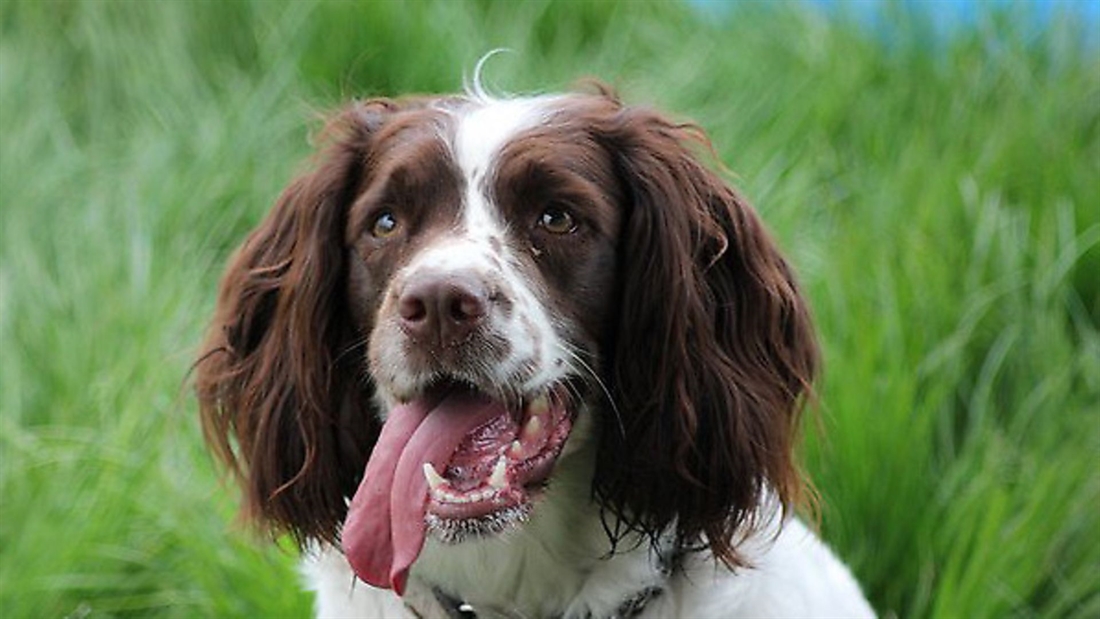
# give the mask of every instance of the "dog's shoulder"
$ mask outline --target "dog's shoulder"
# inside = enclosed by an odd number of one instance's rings
[[[821,540],[795,518],[787,522],[777,536],[762,534],[748,540],[743,548],[752,562],[751,567],[729,570],[702,556],[695,557],[669,583],[669,595],[644,616],[660,617],[671,616],[696,617],[876,617],[850,571]]]

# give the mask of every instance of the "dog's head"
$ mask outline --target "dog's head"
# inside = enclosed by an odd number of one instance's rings
[[[216,314],[196,373],[206,439],[242,480],[247,516],[275,531],[344,544],[353,567],[368,583],[400,588],[428,533],[447,543],[465,543],[522,524],[554,477],[555,463],[575,450],[596,449],[591,494],[571,500],[596,500],[620,525],[655,536],[670,531],[682,545],[705,546],[726,563],[739,563],[735,541],[769,496],[785,507],[797,499],[802,484],[791,454],[800,404],[814,373],[816,350],[807,313],[789,269],[750,207],[698,159],[691,146],[708,146],[700,131],[644,109],[625,107],[609,92],[500,100],[477,96],[354,103],[330,121],[314,170],[294,181],[233,258],[222,283]]]

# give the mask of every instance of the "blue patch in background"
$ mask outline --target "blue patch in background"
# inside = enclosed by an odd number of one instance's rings
[[[850,18],[884,36],[890,36],[890,20],[885,18],[886,14],[907,16],[920,20],[929,26],[934,37],[940,39],[967,28],[980,28],[990,15],[997,13],[1007,14],[1012,20],[1040,30],[1048,27],[1056,20],[1069,20],[1079,25],[1086,40],[1094,46],[1100,42],[1100,0],[792,0],[810,7],[829,17]],[[741,7],[752,6],[756,8],[782,4],[788,0],[688,0],[691,5],[716,17],[729,15]]]

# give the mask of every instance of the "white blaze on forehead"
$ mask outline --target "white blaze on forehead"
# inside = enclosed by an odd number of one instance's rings
[[[493,262],[490,257],[495,253],[490,238],[502,239],[506,228],[503,220],[486,195],[485,176],[490,173],[497,155],[508,142],[521,132],[538,124],[545,118],[547,110],[546,104],[551,98],[521,98],[506,100],[471,99],[468,106],[446,111],[454,115],[456,127],[451,149],[464,181],[464,191],[456,233],[440,241],[417,257],[410,265],[410,269],[429,268],[452,270],[471,268],[488,269]]]
[[[497,156],[507,143],[525,130],[537,126],[546,118],[550,110],[549,104],[557,97],[522,98],[497,100],[474,97],[468,100],[468,105],[442,110],[454,116],[455,130],[450,147],[464,182],[464,188],[455,233],[422,254],[410,265],[418,267],[425,263],[441,264],[447,269],[467,268],[473,264],[483,266],[490,255],[494,254],[490,238],[502,239],[506,230],[506,224],[486,193],[488,189],[485,179],[492,171]]]
[[[479,101],[462,112],[456,131],[454,148],[457,162],[467,181],[480,181],[487,172],[495,156],[508,141],[524,130],[535,126],[545,119],[553,97]]]
[[[494,167],[496,158],[505,145],[523,131],[535,127],[544,122],[551,110],[551,105],[558,97],[536,97],[498,100],[484,99],[475,100],[459,119],[455,137],[454,149],[457,162],[466,182],[463,210],[467,234],[474,238],[486,238],[500,235],[502,223],[485,194],[487,188],[484,180]]]

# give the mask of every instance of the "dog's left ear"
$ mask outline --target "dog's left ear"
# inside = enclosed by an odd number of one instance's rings
[[[674,524],[681,544],[707,544],[716,557],[732,566],[746,562],[736,551],[736,539],[758,524],[761,505],[773,500],[785,510],[798,502],[805,486],[793,455],[802,405],[814,376],[818,355],[808,311],[791,271],[754,211],[735,191],[701,163],[689,146],[709,148],[709,142],[697,127],[672,123],[658,114],[641,109],[621,108],[605,128],[606,146],[615,158],[626,196],[624,228],[621,236],[619,325],[605,371],[620,418],[605,420],[594,491],[603,504],[636,528],[655,534]]]
[[[379,429],[372,411],[368,409],[369,387],[352,356],[343,353],[354,348],[359,336],[347,328],[351,323],[344,284],[347,277],[345,235],[347,212],[367,171],[371,138],[396,105],[383,99],[350,105],[328,122],[313,168],[291,183],[230,261],[222,280],[217,305],[200,360],[195,364],[195,385],[207,444],[241,483],[245,519],[274,534],[289,532],[300,543],[312,538],[335,542],[364,460]]]

